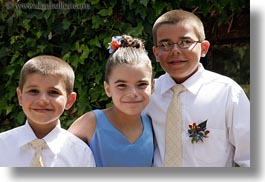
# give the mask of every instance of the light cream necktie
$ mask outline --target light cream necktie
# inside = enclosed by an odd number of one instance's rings
[[[182,136],[181,138],[182,130],[181,132],[182,124],[182,113],[180,101],[178,99],[179,94],[185,90],[185,87],[182,85],[177,85],[173,87],[174,94],[171,102],[168,108],[167,114],[166,129],[166,142],[165,159],[164,166],[167,167],[181,167],[182,165]]]
[[[47,146],[45,141],[42,139],[36,139],[30,142],[31,146],[35,149],[35,153],[33,158],[32,161],[32,167],[45,167],[44,164],[44,163],[42,155],[42,149],[46,147]]]

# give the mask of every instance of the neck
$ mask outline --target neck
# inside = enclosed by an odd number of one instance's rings
[[[112,108],[105,109],[104,111],[107,116],[108,117],[110,121],[117,123],[120,123],[122,125],[134,125],[139,123],[140,121],[141,123],[141,113],[139,114],[133,115],[129,115],[125,113],[121,112],[121,111],[114,107],[110,107]]]
[[[48,124],[42,124],[34,123],[29,121],[29,124],[37,138],[41,139],[45,137],[47,135],[55,128],[59,121],[55,121]]]

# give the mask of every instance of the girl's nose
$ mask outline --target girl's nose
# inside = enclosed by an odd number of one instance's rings
[[[132,87],[134,88],[130,89],[130,92],[129,90],[128,96],[133,97],[137,97],[138,93],[136,88]]]

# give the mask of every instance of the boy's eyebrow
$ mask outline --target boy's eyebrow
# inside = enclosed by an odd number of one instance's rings
[[[39,86],[37,85],[28,85],[25,87],[30,88],[34,88]]]
[[[172,41],[169,39],[161,39],[159,42],[159,43],[161,42]],[[184,36],[179,38],[180,40],[185,39],[192,39],[189,37]]]
[[[27,88],[38,88],[38,85],[29,85],[27,86],[25,87]],[[53,87],[49,87],[49,89],[53,89],[60,90],[59,88],[52,86]]]
[[[121,83],[119,82],[125,83],[127,81],[123,80],[120,79],[114,82],[115,83]]]
[[[159,43],[162,42],[171,41],[168,39],[161,39],[159,42]]]

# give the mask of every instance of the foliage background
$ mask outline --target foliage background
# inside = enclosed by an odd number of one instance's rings
[[[248,36],[241,38],[237,36],[231,37],[227,39],[223,39],[224,36],[220,34],[220,27],[227,27],[221,32],[225,35],[233,32],[234,21],[240,17],[243,13],[249,14],[249,1],[245,0],[181,0],[177,1],[173,0],[164,1],[160,0],[132,0],[122,1],[110,0],[106,1],[92,0],[50,1],[37,1],[31,0],[27,1],[5,0],[0,0],[0,96],[0,132],[24,124],[26,118],[18,104],[15,90],[18,84],[20,69],[27,60],[34,56],[45,54],[51,54],[62,58],[68,62],[73,68],[76,74],[75,90],[78,94],[78,98],[74,106],[71,110],[64,112],[61,119],[62,123],[62,127],[67,128],[77,117],[86,112],[96,108],[104,108],[110,105],[110,101],[106,96],[103,89],[104,69],[106,61],[109,55],[107,48],[112,36],[119,35],[125,33],[130,35],[139,37],[146,40],[146,48],[153,62],[155,78],[164,73],[156,62],[152,54],[152,36],[151,32],[153,23],[157,17],[168,10],[181,8],[185,10],[192,11],[200,17],[205,24],[206,32],[206,37],[210,38],[212,48],[206,58],[202,60],[203,64],[209,69],[229,76],[235,80],[243,86],[249,97],[249,28],[244,24]],[[36,8],[42,4],[57,4],[64,3],[68,5],[86,5],[84,9],[64,8],[54,8]],[[243,21],[250,21],[246,17]]]

